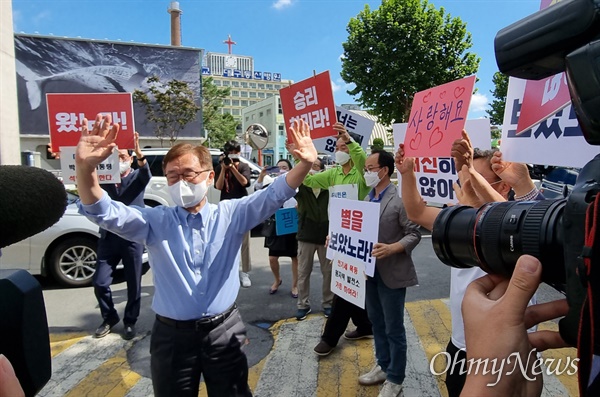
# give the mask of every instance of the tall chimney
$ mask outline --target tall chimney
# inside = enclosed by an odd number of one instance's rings
[[[181,16],[182,12],[179,6],[179,2],[176,1],[172,1],[167,11],[171,16],[171,46],[181,46]]]

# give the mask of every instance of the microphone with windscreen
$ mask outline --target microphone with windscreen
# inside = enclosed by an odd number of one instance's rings
[[[24,270],[9,270],[12,264],[2,262],[0,257],[0,352],[8,358],[13,367],[26,396],[33,396],[40,391],[51,377],[51,362],[48,326],[41,286],[37,280]],[[0,249],[43,231],[57,222],[64,213],[67,203],[67,195],[63,184],[51,173],[40,168],[25,166],[2,165],[0,169]]]

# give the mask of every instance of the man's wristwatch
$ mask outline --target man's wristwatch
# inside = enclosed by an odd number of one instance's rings
[[[145,156],[140,156],[142,157],[138,157],[137,160],[138,161],[144,161],[146,159]]]

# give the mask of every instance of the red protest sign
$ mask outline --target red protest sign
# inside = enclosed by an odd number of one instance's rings
[[[516,135],[527,130],[558,112],[569,104],[571,100],[565,73],[558,74],[539,81],[527,80],[523,96],[523,100],[517,125]]]
[[[283,114],[287,131],[294,119],[303,119],[310,126],[312,139],[321,138],[338,134],[332,129],[333,124],[337,121],[330,76],[328,70],[315,76],[304,80],[279,90]],[[292,139],[288,130],[288,139]]]
[[[464,127],[475,82],[474,75],[419,92],[414,97],[404,143],[405,155],[411,157],[445,157],[449,156],[453,141],[461,137],[461,132]]]
[[[90,129],[98,113],[111,114],[113,123],[120,123],[120,129],[116,140],[117,146],[121,149],[134,149],[133,134],[135,130],[132,99],[131,93],[66,93],[64,94],[46,94],[47,99],[48,121],[52,151],[59,152],[61,146],[76,146],[81,136],[81,127],[84,117],[88,119]]]
[[[525,87],[520,113],[517,125],[516,135],[527,130],[553,115],[568,105],[571,100],[565,73],[560,73],[538,81],[528,80]],[[551,5],[551,0],[542,0],[540,4],[540,10],[547,8]]]

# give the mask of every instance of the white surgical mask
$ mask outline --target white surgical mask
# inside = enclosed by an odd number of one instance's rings
[[[120,174],[123,174],[127,172],[130,168],[130,162],[128,161],[124,161],[126,162],[119,162],[119,166]]]
[[[207,181],[205,180],[197,184],[192,183],[184,180],[181,180],[175,184],[168,187],[169,194],[177,206],[188,208],[195,206],[203,200],[207,193],[208,189]]]
[[[343,165],[345,164],[351,159],[349,154],[345,152],[341,151],[336,151],[335,154],[336,163]]]
[[[381,180],[382,179],[378,176],[378,172],[370,171],[364,172],[364,176],[365,182],[367,186],[372,188],[378,185]]]

